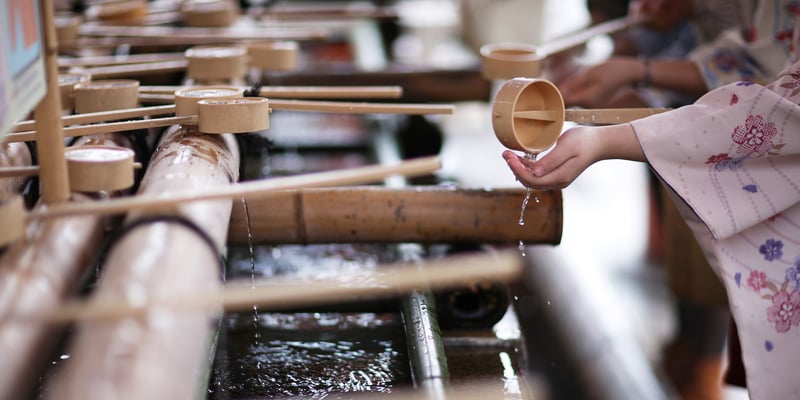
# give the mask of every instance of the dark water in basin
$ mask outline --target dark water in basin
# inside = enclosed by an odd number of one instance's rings
[[[389,394],[411,384],[405,339],[400,314],[394,310],[386,310],[386,304],[375,311],[368,311],[371,305],[363,305],[359,311],[330,311],[334,306],[279,312],[268,310],[225,315],[213,373],[209,398],[215,399],[303,397],[313,399],[334,398],[358,392]],[[385,259],[391,258],[391,252],[380,246],[340,245],[312,245],[308,246],[260,246],[253,249],[252,258],[249,249],[229,249],[229,280],[255,280],[290,276],[297,279],[339,279],[345,282],[369,283],[367,277]]]

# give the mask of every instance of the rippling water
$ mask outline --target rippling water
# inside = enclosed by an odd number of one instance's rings
[[[410,385],[410,373],[401,318],[397,312],[382,310],[373,312],[361,310],[356,312],[301,310],[297,312],[273,312],[261,310],[254,324],[252,313],[230,314],[224,318],[226,336],[221,338],[210,397],[214,399],[303,397],[313,399],[336,398],[344,394],[357,392],[390,393],[397,388]],[[391,257],[391,253],[373,246],[338,245],[317,245],[313,246],[256,246],[251,259],[249,250],[232,249],[229,253],[229,279],[264,279],[289,276],[298,279],[336,279],[357,284],[370,284],[365,277],[373,273],[378,264]]]

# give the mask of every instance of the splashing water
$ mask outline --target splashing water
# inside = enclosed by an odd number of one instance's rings
[[[518,223],[521,227],[525,225],[524,217],[525,211],[530,200],[532,192],[532,188],[526,188],[526,195],[522,203]],[[519,250],[522,256],[526,256],[525,246],[522,240],[520,240],[519,245]],[[537,158],[537,154],[531,153],[526,153],[524,158],[531,160],[535,162]],[[538,196],[534,196],[534,200],[537,204],[541,202]]]

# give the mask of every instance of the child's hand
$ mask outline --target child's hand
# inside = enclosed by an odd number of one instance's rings
[[[594,161],[587,153],[591,154],[591,135],[587,132],[581,132],[581,127],[566,131],[560,136],[556,145],[551,152],[535,162],[531,159],[519,155],[509,150],[503,152],[503,156],[514,174],[521,183],[527,187],[540,190],[551,189],[560,189],[567,186]]]
[[[510,168],[517,178],[524,186],[534,189],[544,190],[549,189],[562,189],[570,184],[588,167],[595,162],[604,159],[618,158],[639,161],[645,161],[644,155],[633,130],[629,124],[599,127],[578,126],[565,131],[559,138],[554,148],[547,154],[535,162],[508,150],[502,153]]]

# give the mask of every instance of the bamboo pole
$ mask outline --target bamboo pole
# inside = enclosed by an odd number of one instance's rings
[[[271,98],[275,97],[282,98],[298,98],[302,99],[323,98],[396,98],[402,97],[402,87],[398,86],[267,86],[259,89],[258,96]],[[166,95],[173,95],[176,91],[189,88],[192,86],[140,86],[139,94],[157,95],[161,94]],[[247,90],[249,87],[242,86],[241,89]]]
[[[134,64],[169,61],[185,60],[185,54],[177,51],[172,53],[161,53],[139,54],[134,54],[122,56],[93,56],[71,57],[58,57],[58,66],[62,68],[100,66]]]
[[[341,279],[298,280],[294,279],[272,279],[261,281],[234,282],[228,283],[219,291],[208,293],[194,293],[186,297],[175,296],[164,298],[156,304],[132,304],[128,302],[73,301],[39,315],[16,315],[20,321],[44,321],[52,323],[64,323],[79,320],[116,320],[131,316],[142,317],[153,311],[155,307],[168,309],[177,313],[194,311],[229,312],[248,310],[257,305],[261,308],[290,308],[358,300],[380,297],[395,297],[421,287],[429,287],[433,289],[445,289],[462,286],[465,281],[491,280],[505,282],[518,278],[522,272],[523,264],[519,253],[511,249],[490,254],[457,255],[437,260],[428,260],[410,265],[406,263],[397,263],[379,267],[373,276],[359,276],[362,285],[343,284]]]
[[[135,76],[148,75],[172,72],[181,72],[186,70],[189,63],[186,59],[180,60],[166,61],[131,64],[90,67],[81,69],[79,72],[89,74],[94,80],[118,78],[129,78]]]
[[[166,115],[175,113],[175,105],[164,105],[162,106],[144,107],[87,113],[66,116],[62,117],[62,122],[65,126],[70,125],[85,124],[101,122],[112,120],[119,120],[131,118],[136,118],[148,116]],[[12,129],[12,132],[18,132],[35,129],[35,121],[30,120],[18,122]]]
[[[604,22],[574,33],[568,34],[544,44],[539,48],[545,57],[558,54],[573,49],[582,45],[591,39],[596,37],[615,33],[643,23],[646,19],[639,17],[627,16]]]
[[[321,101],[292,100],[270,99],[269,102],[270,109],[299,111],[330,112],[354,114],[364,113],[387,114],[452,114],[454,110],[454,105],[410,104],[351,103],[343,102]]]
[[[27,165],[29,166],[5,167],[0,167],[0,178],[28,177],[33,176],[39,175],[40,169],[38,165]],[[142,164],[134,161],[133,166],[136,170],[142,168]]]
[[[246,196],[247,212],[239,201],[234,204],[228,238],[228,245],[306,243],[473,243],[516,244],[520,242],[557,244],[560,240],[562,225],[561,193],[557,191],[536,192],[537,203],[531,200],[525,210],[525,226],[517,224],[520,217],[519,206],[527,193],[521,189],[482,190],[433,187],[388,188],[384,187],[347,187],[291,190],[277,193],[265,198]]]
[[[299,111],[340,113],[347,114],[367,114],[371,113],[382,114],[421,114],[425,115],[434,114],[452,114],[455,106],[449,105],[415,104],[385,103],[343,102],[269,99],[268,104],[271,109]],[[180,124],[197,124],[198,116],[173,117],[155,118],[138,121],[127,121],[61,128],[63,137],[73,137],[93,134],[118,132],[127,130],[142,129]],[[14,132],[7,135],[5,141],[10,143],[36,140],[38,131],[32,131]],[[113,117],[113,111],[103,115],[109,118]]]
[[[125,38],[126,43],[132,38],[138,38],[162,44],[191,44],[238,42],[245,40],[297,40],[320,39],[326,38],[330,33],[323,29],[285,27],[275,28],[254,27],[250,28],[206,28],[182,27],[132,26],[98,25],[83,25],[79,30],[79,34],[83,36],[97,36],[107,38]]]
[[[127,121],[104,123],[82,126],[78,126],[62,127],[63,137],[75,137],[99,134],[105,133],[109,133],[169,126],[177,124],[197,124],[197,116],[182,116],[180,117],[168,117],[140,120]],[[38,131],[15,132],[7,135],[7,142],[12,143],[36,140],[39,136]]]
[[[42,15],[44,60],[47,85],[47,91],[43,99],[37,106],[34,112],[36,123],[36,130],[43,133],[36,137],[37,145],[37,153],[41,171],[40,182],[42,199],[45,203],[50,204],[66,201],[70,192],[64,151],[63,132],[61,117],[61,102],[58,84],[57,54],[58,50],[53,19],[53,9],[52,0],[40,0],[40,11]]]
[[[114,199],[88,205],[70,204],[60,204],[49,207],[45,210],[35,210],[28,214],[27,219],[50,218],[68,215],[89,214],[101,215],[122,213],[135,210],[140,211],[154,211],[168,209],[187,203],[203,200],[233,199],[251,195],[265,196],[282,190],[328,186],[359,184],[375,182],[394,175],[414,176],[431,174],[442,166],[438,157],[427,157],[402,162],[392,165],[376,165],[340,170],[245,182],[227,186],[202,190],[198,189],[142,194],[126,198]],[[215,135],[204,135],[211,137]]]

